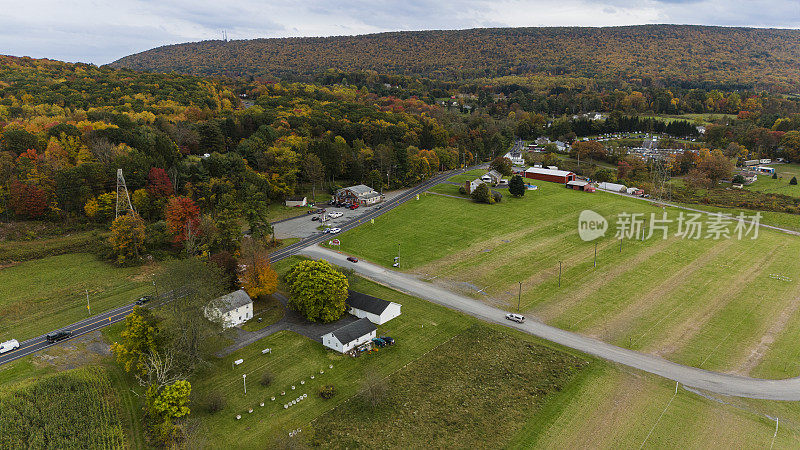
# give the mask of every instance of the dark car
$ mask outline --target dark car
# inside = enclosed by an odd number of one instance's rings
[[[387,345],[385,341],[379,338],[373,338],[372,341],[375,346],[382,348],[386,346]]]
[[[347,257],[347,260],[351,262],[356,263],[358,262],[358,258],[351,256]]]
[[[386,336],[381,336],[380,339],[382,339],[386,344],[390,345],[394,345],[395,341],[392,337]]]
[[[53,333],[47,334],[46,337],[47,342],[52,343],[58,342],[62,340],[70,338],[72,336],[72,332],[67,330],[61,330]]]
[[[319,220],[319,216],[314,216],[310,219],[313,221],[317,221]]]
[[[141,297],[135,301],[135,304],[140,306],[145,304],[152,300],[152,297],[148,295],[146,295]]]

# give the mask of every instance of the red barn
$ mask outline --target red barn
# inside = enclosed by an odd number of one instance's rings
[[[539,168],[532,167],[527,169],[524,174],[525,178],[565,184],[576,179],[576,175],[572,172],[562,170]]]
[[[578,180],[574,180],[566,183],[566,187],[572,189],[577,190],[581,190],[587,192],[595,192],[595,188],[589,182]]]

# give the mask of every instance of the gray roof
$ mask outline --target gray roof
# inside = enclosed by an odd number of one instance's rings
[[[498,171],[494,170],[490,170],[487,174],[496,178],[501,178],[502,176]]]
[[[588,185],[589,183],[585,181],[578,180],[568,181],[567,184],[569,186],[578,186],[582,187]]]
[[[357,185],[341,189],[337,192],[337,196],[341,192],[345,191],[349,191],[358,196],[362,196],[374,192],[374,189],[365,185],[361,184],[362,185]]]
[[[344,345],[353,341],[378,329],[368,318],[362,318],[358,320],[340,328],[332,331],[333,336],[335,337]]]
[[[364,198],[368,198],[379,197],[382,195],[380,193],[376,192],[372,192],[361,196]]]
[[[364,311],[378,315],[382,314],[390,304],[391,302],[355,291],[349,290],[348,293],[348,297],[346,301],[349,306]]]
[[[216,300],[221,312],[224,313],[234,310],[244,305],[252,303],[252,300],[246,292],[242,289],[224,295]]]

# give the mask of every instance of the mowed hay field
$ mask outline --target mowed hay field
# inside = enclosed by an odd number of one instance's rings
[[[92,314],[97,314],[124,304],[131,303],[143,294],[153,294],[153,288],[150,275],[155,268],[151,266],[128,268],[118,268],[87,253],[72,253],[23,262],[0,269],[0,342],[9,339],[26,340],[91,316],[86,306],[86,291],[88,290]]]
[[[432,194],[426,195],[341,236],[341,250],[389,267],[400,246],[401,269],[509,310],[516,309],[518,289],[522,281],[521,310],[552,325],[590,335],[621,346],[656,354],[677,362],[711,370],[772,378],[782,378],[800,375],[800,260],[800,238],[761,228],[757,239],[682,239],[674,236],[678,226],[672,222],[667,240],[659,234],[647,240],[624,240],[621,249],[619,240],[614,237],[617,214],[624,212],[662,215],[663,209],[643,201],[601,192],[593,194],[568,190],[560,185],[538,181],[539,191],[528,191],[522,199],[506,198],[500,204],[488,205]],[[587,243],[580,240],[577,230],[578,214],[585,209],[595,210],[610,221],[606,237]],[[679,209],[666,209],[669,218],[678,219]],[[597,245],[597,269],[593,268],[595,241]],[[561,287],[557,286],[561,260]]]
[[[772,179],[772,175],[768,174],[759,174],[757,181],[752,184],[747,186],[747,189],[763,192],[781,194],[789,196],[800,197],[800,184],[794,185],[789,184],[792,177],[800,177],[800,164],[765,164],[765,166],[774,167],[779,178],[777,179]]]

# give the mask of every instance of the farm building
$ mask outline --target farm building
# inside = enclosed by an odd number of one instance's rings
[[[491,170],[482,176],[481,180],[492,185],[496,185],[500,183],[502,178],[502,174],[501,174],[495,170]]]
[[[398,316],[401,314],[401,305],[365,294],[350,290],[346,301],[349,313],[359,318],[366,318],[375,324],[381,325]]]
[[[252,300],[244,290],[240,290],[227,294],[213,301],[212,304],[205,308],[204,315],[211,321],[221,320],[224,328],[229,328],[241,324],[245,322],[253,317],[253,304]]]
[[[756,159],[754,160],[746,160],[744,161],[744,165],[747,167],[756,166],[760,164],[760,160]]]
[[[560,183],[565,184],[576,179],[576,175],[572,172],[562,170],[558,170],[538,168],[528,168],[525,172],[525,177],[531,179]]]
[[[486,182],[479,178],[474,180],[465,182],[465,183],[464,187],[467,194],[471,194],[475,188],[476,188],[481,184],[485,184]]]
[[[606,182],[602,182],[597,186],[601,189],[616,192],[626,192],[628,188],[624,185],[614,183]]]
[[[369,342],[376,337],[376,327],[368,318],[362,318],[356,321],[335,330],[322,336],[322,342],[324,346],[343,353],[346,353],[361,345]]]
[[[298,207],[307,206],[307,198],[304,196],[298,196],[296,197],[290,197],[285,200],[285,206],[290,207]]]
[[[589,183],[590,182],[579,180],[573,180],[566,183],[566,187],[572,189],[577,190],[581,190],[587,192],[595,192],[596,188]]]
[[[379,193],[373,189],[365,185],[357,185],[337,190],[333,197],[333,200],[339,202],[349,204],[357,204],[361,206],[369,206],[381,202],[384,197]]]

